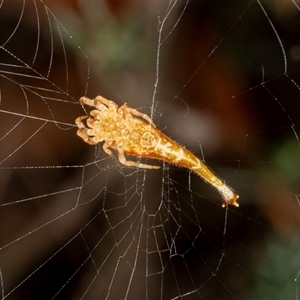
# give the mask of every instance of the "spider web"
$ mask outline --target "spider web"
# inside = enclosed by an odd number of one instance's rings
[[[229,3],[204,1],[173,1],[165,2],[130,2],[122,17],[113,16],[104,2],[55,3],[38,1],[0,1],[1,34],[0,39],[0,181],[1,191],[0,214],[0,290],[3,299],[299,299],[299,222],[300,144],[299,140],[300,108],[300,45],[298,40],[300,28],[300,4],[295,1],[233,1]],[[75,118],[89,112],[77,102],[82,95],[90,97],[101,95],[120,105],[126,101],[132,107],[149,115],[161,130],[191,150],[240,194],[239,207],[222,208],[219,194],[190,171],[157,161],[141,160],[148,164],[161,165],[161,170],[147,170],[124,167],[116,159],[106,156],[100,145],[90,146],[76,136]]]

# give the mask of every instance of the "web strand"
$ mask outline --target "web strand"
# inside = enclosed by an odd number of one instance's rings
[[[0,3],[0,173],[0,282],[2,299],[28,298],[125,299],[299,299],[300,262],[299,257],[300,142],[299,138],[300,56],[298,37],[300,33],[300,8],[296,1],[275,2],[251,1],[216,4],[199,1],[171,1],[125,3],[122,9],[112,5],[112,12],[104,2],[83,2],[76,8],[66,3],[35,1],[10,2],[5,0]],[[232,187],[239,195],[239,208],[227,206],[222,209],[218,192],[192,171],[167,162],[160,162],[128,155],[127,159],[141,165],[158,165],[160,169],[147,170],[120,164],[117,144],[108,138],[92,146],[85,143],[76,134],[75,118],[91,113],[78,102],[82,96],[94,99],[99,94],[115,101],[120,108],[126,101],[142,115],[150,115],[159,130],[203,160],[208,167],[220,175],[219,185]],[[112,157],[103,151],[103,142],[108,142]]]

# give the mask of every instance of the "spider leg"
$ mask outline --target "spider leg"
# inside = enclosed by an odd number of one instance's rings
[[[76,117],[75,123],[78,127],[79,128],[85,129],[86,127],[82,121],[83,120],[88,118],[88,116],[82,116],[77,118]]]
[[[79,100],[80,103],[83,104],[90,106],[93,106],[91,107],[95,106],[94,104],[94,100],[90,99],[86,97],[81,97]]]
[[[131,116],[136,116],[142,118],[147,121],[147,122],[151,124],[152,127],[156,128],[156,126],[148,115],[142,113],[138,111],[137,110],[130,107],[129,106],[127,102],[126,102],[121,106],[119,107],[118,112],[118,113],[123,112],[124,119],[127,119],[133,117]]]
[[[77,135],[81,138],[87,143],[91,145],[95,145],[99,143],[99,140],[94,137],[90,137],[87,133],[87,129],[85,128],[79,128],[77,131]]]
[[[113,152],[108,148],[113,147],[111,144],[112,143],[105,142],[103,145],[102,149],[103,147],[103,149],[108,155],[113,156],[114,156]]]
[[[131,166],[140,168],[151,169],[159,169],[160,167],[161,166],[156,166],[144,164],[126,160],[126,159],[123,148],[122,147],[118,147],[117,149],[118,153],[118,157],[120,162],[121,163],[126,166]]]
[[[105,105],[109,108],[113,108],[118,109],[118,105],[116,103],[101,96],[98,96],[94,99],[95,105],[98,109],[98,106],[96,105],[100,105],[98,103],[104,104]]]
[[[154,125],[153,122],[151,118],[146,114],[144,114],[140,112],[135,109],[131,108],[129,108],[130,112],[132,115],[140,117],[144,119],[150,123],[151,125],[155,127],[155,123]]]
[[[80,103],[83,104],[93,107],[95,107],[99,110],[102,111],[108,108],[106,107],[108,106],[103,105],[100,100],[101,99],[96,99],[100,97],[103,98],[100,96],[96,97],[95,99],[91,99],[86,97],[81,97],[79,100]]]
[[[134,116],[140,117],[147,121],[152,127],[156,128],[156,126],[150,117],[146,114],[144,114],[140,112],[135,109],[131,108],[127,106],[127,109],[124,110],[125,119],[127,115],[130,114]]]

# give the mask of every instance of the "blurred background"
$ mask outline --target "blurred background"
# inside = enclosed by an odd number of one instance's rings
[[[1,200],[0,209],[0,266],[2,299],[176,299],[297,299],[298,284],[297,280],[300,269],[299,246],[299,181],[300,165],[299,120],[300,46],[298,38],[300,29],[300,10],[296,1],[243,1],[137,2],[108,0],[91,2],[69,1],[19,2],[3,1],[0,7],[0,88],[0,173]],[[240,195],[240,207],[223,209],[217,192],[190,171],[155,161],[150,164],[161,165],[162,169],[146,171],[123,167],[116,158],[107,157],[100,146],[91,147],[76,136],[75,118],[90,112],[77,103],[83,94],[91,98],[101,95],[121,105],[125,102],[150,116],[161,130],[201,158]]]

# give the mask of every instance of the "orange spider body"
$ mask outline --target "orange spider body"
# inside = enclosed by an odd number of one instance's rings
[[[81,103],[98,108],[90,112],[90,117],[84,116],[76,119],[76,123],[79,128],[77,134],[86,142],[93,145],[105,140],[103,147],[104,151],[110,155],[114,155],[109,148],[117,149],[119,156],[119,161],[123,164],[129,166],[134,166],[142,168],[156,169],[160,166],[154,166],[126,160],[125,153],[133,156],[156,159],[160,160],[186,168],[193,171],[217,189],[223,198],[223,207],[231,204],[235,206],[239,206],[237,200],[239,196],[210,170],[204,163],[188,150],[174,141],[158,130],[149,117],[129,107],[126,103],[119,108],[114,102],[99,96],[92,100],[85,97],[80,98]],[[82,120],[87,118],[86,122],[87,126],[83,124]],[[139,118],[145,119],[145,121]]]

